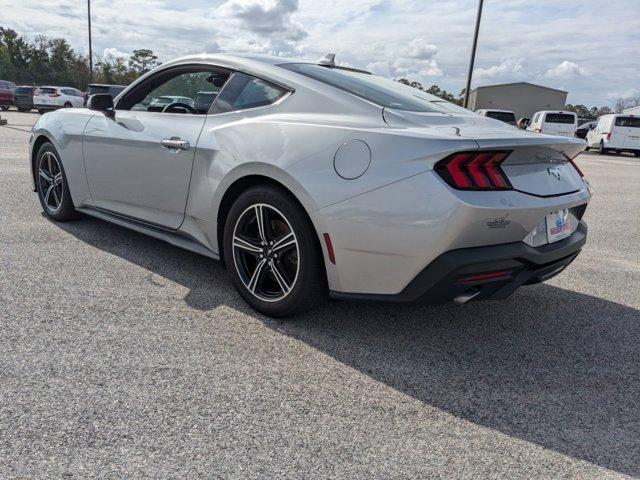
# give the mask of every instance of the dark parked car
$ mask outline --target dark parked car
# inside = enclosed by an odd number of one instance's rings
[[[4,80],[0,80],[0,108],[5,111],[9,109],[14,103],[14,92],[16,88],[15,84],[9,81]]]
[[[14,95],[14,101],[15,105],[19,111],[24,112],[29,111],[34,108],[33,96],[35,91],[38,88],[34,86],[20,86],[15,89]]]
[[[127,87],[120,85],[98,84],[88,84],[88,90],[84,94],[84,101],[85,107],[88,100],[89,96],[97,94],[110,94],[114,98]]]
[[[592,120],[592,121],[583,124],[578,127],[575,133],[575,137],[583,139],[586,139],[586,134],[587,136],[588,131],[594,128],[597,122]]]

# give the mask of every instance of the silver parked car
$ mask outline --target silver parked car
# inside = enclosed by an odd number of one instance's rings
[[[264,56],[219,54],[186,57],[166,63],[137,80],[118,96],[115,106],[110,95],[93,95],[87,109],[59,110],[40,117],[30,138],[32,181],[46,215],[57,221],[67,221],[80,212],[128,227],[224,262],[240,295],[255,309],[270,316],[288,316],[313,307],[329,295],[342,299],[438,302],[504,298],[523,285],[544,281],[559,273],[578,255],[587,238],[582,218],[591,195],[588,183],[572,159],[586,147],[583,140],[519,131],[497,120],[481,116],[411,87],[363,71],[336,66],[331,55],[316,63]],[[153,100],[166,97],[178,99],[156,110]],[[199,98],[198,108],[180,98]]]

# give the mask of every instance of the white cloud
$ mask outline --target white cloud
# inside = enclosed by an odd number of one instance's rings
[[[554,78],[565,79],[577,76],[582,76],[587,74],[586,70],[575,63],[567,60],[565,60],[558,64],[557,66],[546,71],[544,75],[545,77]]]
[[[130,54],[121,51],[116,48],[111,47],[113,48],[105,48],[103,51],[103,57],[107,60],[113,60],[119,57],[121,57],[127,59],[129,58]]]
[[[520,58],[516,59],[506,59],[495,65],[484,68],[475,68],[473,75],[476,80],[497,80],[495,79],[505,80],[513,78],[523,71],[523,66],[524,58]]]
[[[298,0],[228,0],[213,11],[217,17],[225,19],[238,20],[245,29],[262,37],[273,38],[294,42],[299,41],[307,36],[307,32],[301,24],[292,20],[291,16],[298,10]]]

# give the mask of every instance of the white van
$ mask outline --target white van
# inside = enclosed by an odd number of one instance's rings
[[[636,157],[640,157],[640,116],[625,114],[609,114],[599,117],[596,125],[589,130],[586,137],[587,143],[587,148],[597,148],[600,154],[604,154],[609,150],[614,150],[618,153],[622,151],[628,151],[634,153]]]
[[[515,115],[513,111],[504,110],[496,109],[481,109],[476,111],[477,114],[498,120],[509,124],[513,126],[517,126]]]
[[[534,132],[567,137],[573,137],[577,128],[577,118],[575,112],[565,111],[540,111],[535,113],[527,129]]]

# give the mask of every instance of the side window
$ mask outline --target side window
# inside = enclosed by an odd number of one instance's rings
[[[125,110],[173,113],[206,114],[221,88],[229,77],[228,73],[215,72],[203,67],[186,67],[162,72],[146,81],[130,92],[118,102],[117,110]]]
[[[231,111],[249,109],[272,104],[284,96],[287,92],[287,90],[264,80],[239,72],[235,72],[232,76],[213,104],[212,113],[222,113]]]

